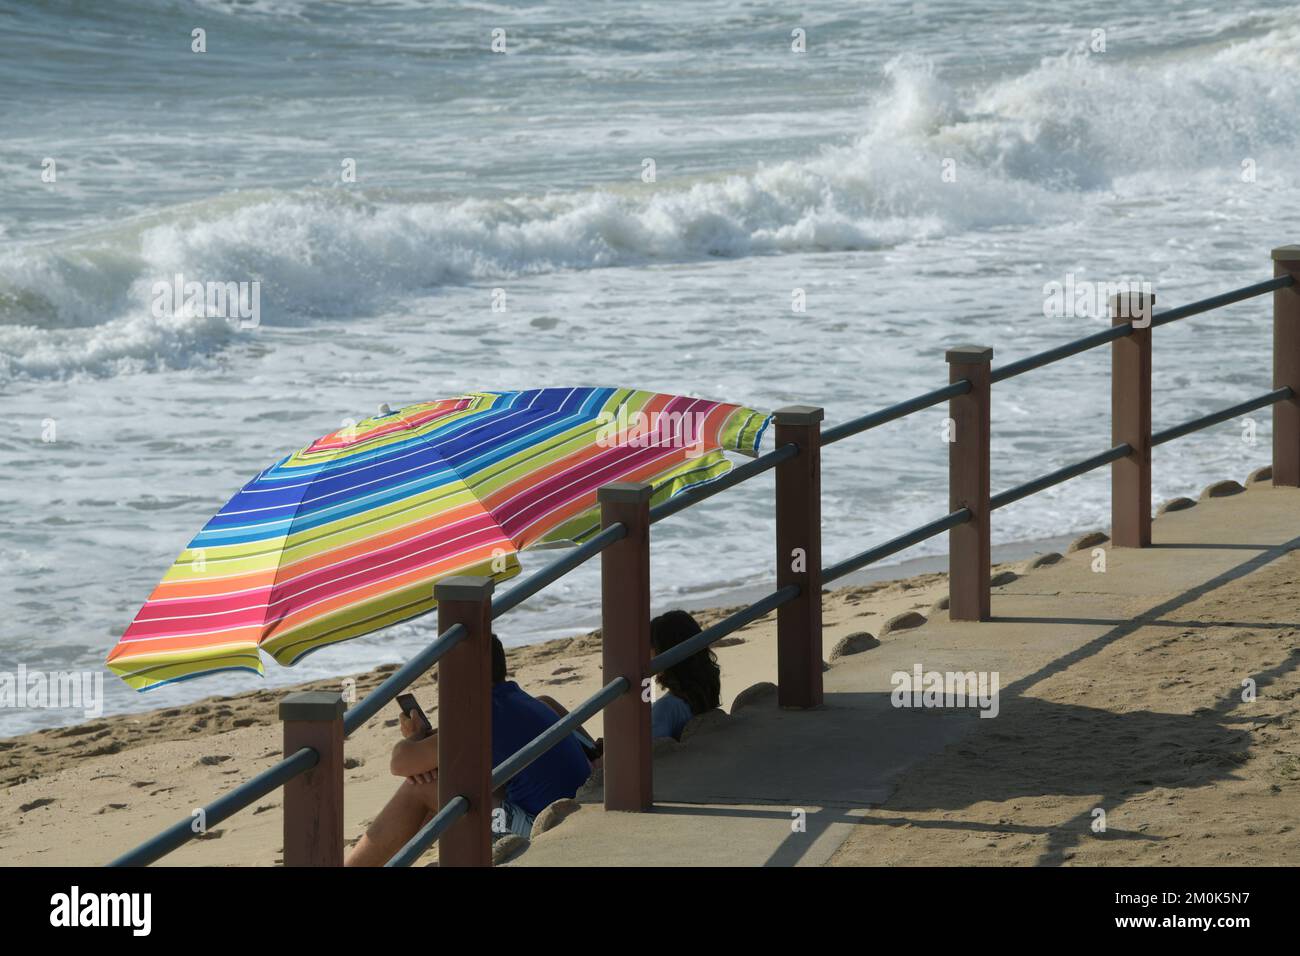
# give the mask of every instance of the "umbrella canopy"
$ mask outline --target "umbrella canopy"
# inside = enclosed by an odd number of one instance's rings
[[[483,574],[502,580],[519,572],[518,549],[558,541],[580,542],[599,530],[596,489],[613,481],[649,481],[657,503],[694,485],[721,477],[731,466],[723,451],[754,455],[770,417],[748,408],[692,398],[617,388],[550,388],[515,392],[480,392],[408,406],[325,436],[257,475],[213,517],[182,552],[106,660],[109,668],[137,691],[225,669],[263,671],[260,648],[286,666],[318,648],[379,630],[433,609],[433,583],[454,574]]]

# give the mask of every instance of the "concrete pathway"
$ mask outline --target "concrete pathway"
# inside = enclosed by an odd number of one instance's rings
[[[1153,548],[1140,550],[1106,548],[1106,572],[1094,572],[1091,551],[1076,552],[1055,565],[1032,570],[994,592],[990,623],[952,623],[941,613],[919,628],[889,635],[879,647],[840,660],[825,673],[825,707],[812,712],[780,711],[771,694],[731,715],[709,718],[681,744],[662,746],[655,763],[655,811],[643,814],[605,813],[596,799],[538,838],[510,865],[818,865],[827,861],[853,829],[855,816],[887,799],[900,777],[924,757],[960,743],[967,735],[996,732],[997,719],[981,719],[975,710],[894,708],[891,703],[891,675],[921,665],[924,671],[998,672],[1002,708],[1040,682],[1154,621],[1177,620],[1180,608],[1263,567],[1300,545],[1300,491],[1259,484],[1236,496],[1204,500],[1192,509],[1167,514],[1156,520]]]

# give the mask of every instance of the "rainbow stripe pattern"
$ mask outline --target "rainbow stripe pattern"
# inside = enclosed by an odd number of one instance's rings
[[[432,610],[434,582],[451,574],[483,574],[502,581],[520,572],[517,552],[531,545],[587,539],[599,529],[596,489],[615,480],[651,482],[654,504],[725,473],[732,467],[724,451],[754,456],[770,416],[742,406],[629,389],[586,387],[477,393],[407,406],[325,436],[263,471],[234,496],[198,533],[174,563],[107,658],[107,666],[137,691],[230,668],[263,673],[260,649],[287,666],[320,647],[367,634]]]

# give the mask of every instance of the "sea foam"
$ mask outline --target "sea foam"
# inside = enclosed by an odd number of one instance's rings
[[[150,290],[177,273],[204,282],[259,281],[266,324],[280,327],[401,308],[402,300],[454,284],[494,282],[543,273],[694,259],[878,248],[967,231],[1071,221],[1093,197],[1123,191],[1129,181],[1234,177],[1247,159],[1267,170],[1271,157],[1293,154],[1297,137],[1286,79],[1300,66],[1300,29],[1289,26],[1243,42],[1203,45],[1140,61],[1076,51],[1046,59],[1029,71],[978,86],[953,85],[927,61],[902,56],[887,64],[884,86],[864,110],[861,133],[805,157],[726,175],[541,195],[427,201],[339,188],[235,193],[187,204],[92,232],[49,241],[14,244],[0,264],[0,379],[180,367],[203,360],[229,344],[236,330],[223,317],[152,313]]]

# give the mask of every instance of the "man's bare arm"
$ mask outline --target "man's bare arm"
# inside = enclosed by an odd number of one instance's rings
[[[435,730],[426,737],[408,737],[398,742],[393,749],[390,762],[390,769],[393,774],[400,777],[410,777],[436,770],[438,765],[437,731]]]

